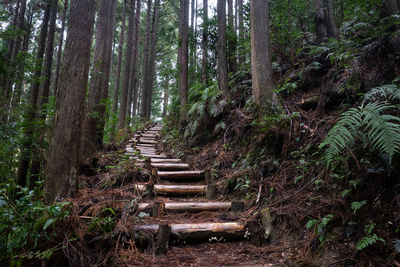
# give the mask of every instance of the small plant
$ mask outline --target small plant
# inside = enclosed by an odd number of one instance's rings
[[[352,209],[354,214],[356,214],[357,211],[366,204],[368,203],[366,202],[368,201],[364,200],[360,202],[355,201],[357,202],[352,202],[351,205],[351,209]]]
[[[375,224],[370,224],[365,226],[365,230],[366,236],[365,236],[359,240],[356,246],[357,250],[362,250],[369,246],[370,246],[378,242],[379,241],[385,244],[386,243],[383,239],[378,237],[375,233],[373,235],[372,233],[375,227]]]
[[[326,238],[326,227],[328,224],[333,218],[334,217],[333,214],[329,214],[325,216],[320,220],[316,219],[312,219],[307,222],[306,224],[306,228],[309,229],[314,228],[314,230],[319,239],[320,242],[323,242]]]

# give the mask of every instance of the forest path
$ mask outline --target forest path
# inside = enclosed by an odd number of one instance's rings
[[[135,184],[135,189],[142,193],[143,198],[135,204],[139,219],[135,224],[134,228],[135,242],[138,247],[148,247],[153,246],[152,252],[162,258],[174,255],[174,263],[168,260],[168,266],[273,266],[269,264],[264,264],[265,260],[263,256],[253,257],[249,250],[250,245],[255,253],[260,253],[255,246],[249,244],[259,242],[263,235],[259,222],[245,220],[248,214],[244,212],[244,202],[228,200],[222,196],[217,196],[217,186],[212,169],[194,171],[190,165],[161,151],[158,141],[161,125],[156,124],[142,131],[136,132],[126,147],[126,154],[130,155],[138,166],[149,170],[151,174],[147,182]],[[192,251],[201,250],[200,255],[194,256]],[[208,246],[211,251],[206,251]]]

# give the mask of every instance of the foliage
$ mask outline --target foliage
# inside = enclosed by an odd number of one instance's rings
[[[193,102],[190,107],[188,113],[189,123],[186,129],[185,133],[185,137],[193,136],[200,125],[205,116],[209,116],[213,118],[217,117],[222,111],[225,105],[225,101],[219,99],[222,95],[221,91],[217,88],[217,83],[203,89],[201,84],[196,84],[192,91],[193,92],[190,98]]]
[[[326,228],[328,224],[333,218],[334,217],[333,214],[329,214],[320,219],[313,219],[309,220],[306,224],[306,228],[309,229],[314,228],[314,230],[316,234],[319,238],[319,241],[322,242],[326,239]]]
[[[44,239],[49,239],[54,235],[50,232],[51,226],[54,226],[56,222],[64,220],[69,214],[67,207],[70,203],[66,202],[58,203],[51,205],[46,205],[39,198],[37,191],[31,191],[27,188],[23,188],[16,186],[12,180],[1,185],[0,194],[0,252],[0,258],[3,262],[8,260],[22,262],[25,257],[32,257],[32,255],[49,257],[48,253],[52,253],[53,250],[46,250],[47,254],[43,254],[38,247],[39,242]],[[38,186],[42,186],[39,182]]]
[[[400,118],[392,115],[386,114],[391,110],[397,107],[384,102],[374,102],[363,105],[357,108],[352,108],[342,114],[339,120],[329,132],[325,140],[321,143],[320,148],[327,147],[324,154],[324,158],[328,166],[346,149],[352,149],[358,139],[366,150],[367,146],[372,151],[387,154],[390,163],[394,154],[400,152]]]
[[[363,102],[365,103],[369,101],[378,100],[384,101],[387,100],[393,102],[400,101],[400,89],[397,85],[391,84],[387,84],[389,85],[385,85],[371,89],[369,92],[365,94],[363,98]]]
[[[385,243],[385,239],[384,241],[383,239],[378,237],[375,233],[372,234],[373,229],[374,231],[375,225],[376,224],[365,225],[365,230],[366,236],[365,236],[359,240],[356,246],[357,250],[362,250],[369,246],[370,246],[380,241],[383,243]]]

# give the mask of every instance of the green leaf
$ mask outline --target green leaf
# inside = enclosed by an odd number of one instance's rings
[[[45,230],[52,224],[56,221],[56,218],[51,218],[47,220],[43,227],[43,230]]]

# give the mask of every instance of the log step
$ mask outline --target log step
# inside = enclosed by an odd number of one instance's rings
[[[228,222],[224,223],[209,223],[187,224],[170,224],[171,232],[171,239],[190,241],[201,241],[206,240],[212,238],[220,238],[222,237],[226,239],[243,239],[246,231],[246,224],[239,222]],[[155,224],[156,225],[136,225],[133,230],[137,232],[143,231],[150,232],[158,232],[159,225]]]
[[[151,167],[156,168],[159,170],[163,171],[164,170],[187,170],[191,167],[187,164],[181,163],[151,163]]]
[[[152,158],[151,161],[151,163],[180,163],[183,161],[180,159],[156,159]]]
[[[162,185],[156,184],[153,189],[156,194],[173,195],[202,195],[206,193],[207,187],[208,186],[202,185]]]
[[[244,203],[242,202],[165,202],[164,207],[165,211],[179,212],[183,212],[187,211],[191,212],[210,211],[227,210],[231,210],[235,212],[241,211],[243,207]],[[139,203],[138,207],[141,211],[152,207],[155,203]]]
[[[177,181],[185,182],[186,181],[196,181],[204,179],[204,171],[158,171],[157,174],[160,179],[170,180]]]
[[[137,144],[137,145],[142,144],[157,144],[158,142],[159,141],[152,140],[148,140],[140,139],[138,143]]]

